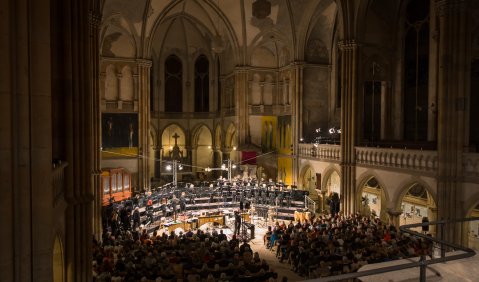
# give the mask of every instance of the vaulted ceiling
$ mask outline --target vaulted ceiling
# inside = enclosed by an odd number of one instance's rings
[[[337,8],[335,0],[270,0],[271,12],[264,20],[253,16],[252,5],[255,0],[105,0],[102,4],[103,20],[101,34],[101,55],[105,57],[134,58],[148,58],[161,57],[170,52],[182,53],[194,56],[195,53],[208,51],[219,54],[222,60],[226,59],[234,65],[251,65],[263,67],[279,67],[295,60],[303,60],[307,57],[313,61],[328,63],[337,25]]]

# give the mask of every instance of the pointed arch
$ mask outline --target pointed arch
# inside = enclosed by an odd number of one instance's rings
[[[210,83],[210,64],[208,59],[205,55],[201,54],[195,61],[194,68],[194,108],[195,112],[209,112],[209,97],[210,91],[209,87]]]
[[[322,177],[321,190],[326,192],[331,191],[337,192],[340,196],[341,195],[340,190],[340,177],[341,173],[339,168],[335,166],[331,166],[328,168],[326,168],[324,172]],[[332,178],[336,178],[335,176],[336,174],[339,181],[337,188],[336,186],[332,187],[327,187],[332,185],[331,182]]]
[[[235,147],[237,147],[236,132],[236,128],[234,124],[232,123],[230,123],[226,131],[225,138],[225,147],[231,149]]]
[[[166,58],[164,67],[165,69],[165,79],[164,77],[165,85],[164,94],[165,99],[164,103],[166,112],[182,112],[183,100],[183,65],[179,57],[172,54]]]
[[[64,250],[62,241],[60,236],[57,234],[54,241],[53,248],[53,282],[60,282],[65,281],[65,275],[64,254]]]

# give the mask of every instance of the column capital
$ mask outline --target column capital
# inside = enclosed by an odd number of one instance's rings
[[[439,17],[443,17],[445,16],[449,13],[456,12],[465,12],[467,7],[471,2],[470,0],[436,0],[436,12]]]
[[[152,61],[147,59],[136,59],[136,63],[139,65],[137,66],[149,68],[152,66]]]
[[[90,26],[91,26],[95,28],[99,28],[101,24],[102,16],[102,15],[94,11],[90,10],[89,12],[88,19]]]
[[[390,208],[388,208],[387,211],[388,214],[392,216],[398,216],[402,214],[404,212],[401,210],[397,210]]]
[[[359,45],[356,41],[355,39],[349,39],[345,40],[342,40],[338,42],[338,46],[340,50],[351,50],[356,49]]]

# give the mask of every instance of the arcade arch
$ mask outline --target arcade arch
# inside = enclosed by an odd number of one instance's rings
[[[213,166],[213,158],[212,139],[212,135],[209,129],[205,125],[201,125],[194,133],[192,142],[193,148],[193,171],[203,171],[204,168]]]
[[[230,151],[229,159],[230,159],[234,162],[236,162],[240,159],[236,150],[238,146],[238,144],[236,128],[232,122],[228,127],[225,136],[225,148],[229,151]]]
[[[54,242],[53,249],[53,281],[56,282],[61,282],[65,280],[64,277],[64,262],[63,247],[62,242],[59,236],[57,235]]]
[[[382,221],[387,222],[388,218],[386,210],[387,202],[387,196],[385,190],[375,176],[369,176],[363,183],[360,187],[360,190],[358,202],[360,203],[360,211],[363,216],[369,216],[374,215],[379,217]]]
[[[340,189],[340,176],[338,172],[334,169],[325,175],[325,179],[322,186],[321,187],[322,200],[321,201],[321,209],[324,211],[329,210],[329,207],[326,201],[327,197],[332,193],[336,193],[340,196],[341,196]]]
[[[308,165],[303,168],[303,172],[301,175],[301,185],[300,187],[301,189],[309,192],[309,197],[317,202],[319,201],[319,195],[317,190],[316,189],[317,182],[316,173],[314,169],[311,165]]]
[[[171,124],[164,129],[162,135],[161,139],[162,149],[163,150],[162,155],[163,158],[172,158],[173,149],[176,141],[176,143],[178,146],[181,153],[180,155],[182,158],[186,157],[186,152],[185,148],[186,142],[186,136],[184,131],[181,127],[176,124]]]
[[[422,222],[423,218],[426,217],[430,221],[435,221],[437,217],[436,214],[436,204],[431,194],[425,185],[416,182],[408,186],[400,198],[401,208],[402,213],[399,220],[399,225],[413,224]],[[435,226],[431,226],[429,232],[433,234],[435,233]],[[422,232],[422,228],[412,229],[418,232]]]

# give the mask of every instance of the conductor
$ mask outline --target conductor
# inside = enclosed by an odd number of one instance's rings
[[[241,216],[239,212],[237,211],[235,211],[235,223],[234,234],[235,234],[239,235],[241,226]]]

